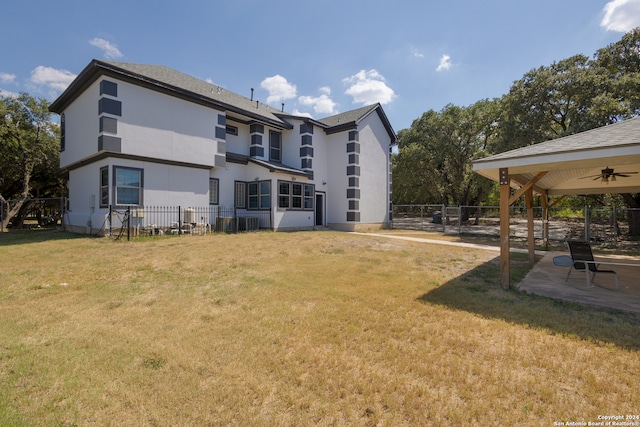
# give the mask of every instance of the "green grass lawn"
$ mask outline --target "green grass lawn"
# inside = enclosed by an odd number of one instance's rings
[[[640,316],[500,290],[498,261],[494,252],[333,232],[272,233],[146,238],[129,242],[49,232],[0,236],[0,426],[136,425],[313,426],[520,425],[552,425],[557,421],[597,421],[597,415],[636,414],[640,406]],[[524,276],[529,268],[526,255],[512,254],[512,284]]]

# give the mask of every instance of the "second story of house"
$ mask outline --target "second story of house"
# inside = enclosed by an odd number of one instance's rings
[[[227,161],[241,162],[252,161],[263,166],[295,170],[312,178],[329,179],[331,164],[343,163],[357,168],[361,142],[357,140],[358,126],[373,114],[377,123],[374,150],[388,160],[389,147],[396,142],[395,135],[379,103],[320,120],[291,115],[254,100],[163,66],[93,60],[49,108],[61,117],[61,143],[60,164],[62,168],[71,169],[108,157],[116,157],[211,169],[225,167]],[[342,160],[333,162],[337,152]]]

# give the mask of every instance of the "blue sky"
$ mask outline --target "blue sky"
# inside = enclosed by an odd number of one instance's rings
[[[626,31],[640,25],[640,0],[539,0],[535,1],[495,0],[474,1],[380,0],[212,0],[152,1],[34,0],[27,2],[12,1],[2,7],[0,33],[4,45],[0,55],[0,94],[9,95],[23,91],[52,101],[93,58],[164,65],[249,97],[255,87],[254,97],[279,109],[284,102],[286,112],[320,118],[380,101],[396,132],[408,127],[427,110],[440,110],[449,103],[466,107],[481,99],[500,97],[529,70],[578,54],[593,55],[596,50],[619,40]]]

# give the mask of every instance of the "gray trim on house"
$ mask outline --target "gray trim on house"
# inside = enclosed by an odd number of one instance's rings
[[[108,151],[120,153],[121,151],[121,138],[112,136],[104,135],[98,136],[98,151]]]
[[[101,151],[101,152],[65,167],[65,170],[69,171],[109,158],[114,158],[138,161],[150,163],[167,165],[209,170],[213,168],[211,165],[206,165],[175,161],[141,156],[133,155],[124,153],[109,151]]]
[[[104,132],[113,134],[117,134],[117,123],[118,123],[117,119],[110,117],[105,116],[101,116],[99,119],[99,132]]]
[[[267,169],[271,172],[285,173],[286,174],[311,178],[313,177],[313,173],[309,171],[304,171],[282,164],[263,160],[236,153],[226,152],[226,162],[246,165],[250,162],[263,167]]]

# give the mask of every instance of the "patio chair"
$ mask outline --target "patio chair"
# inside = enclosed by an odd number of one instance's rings
[[[599,268],[599,264],[595,263],[595,262],[590,244],[582,241],[566,241],[571,254],[572,264],[572,269],[571,267],[564,282],[567,282],[573,269],[577,270],[584,270],[587,275],[587,284],[593,281],[597,273],[608,274],[614,274],[616,286],[618,289],[618,282],[617,271],[604,269]],[[591,278],[588,277],[590,271],[592,274]],[[587,262],[579,262],[581,261],[589,261]]]

